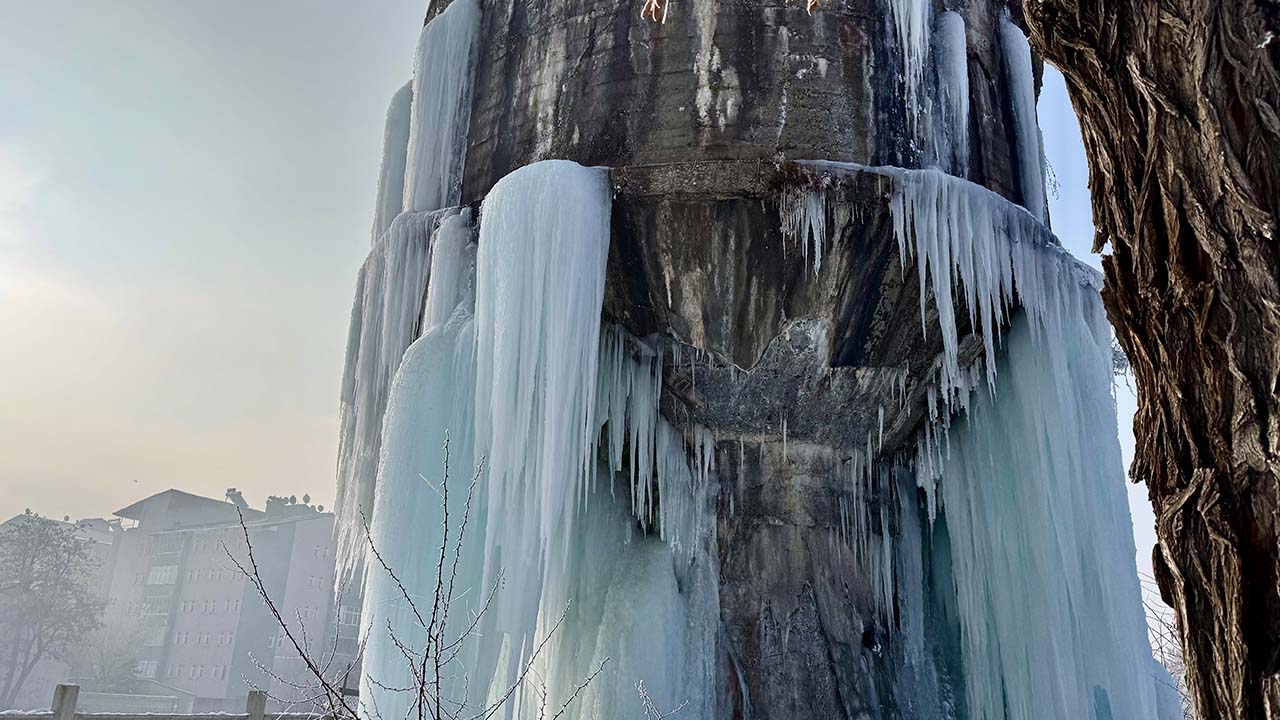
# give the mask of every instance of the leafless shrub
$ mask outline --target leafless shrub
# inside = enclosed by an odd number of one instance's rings
[[[1159,592],[1154,579],[1149,575],[1140,572],[1142,596],[1153,656],[1168,672],[1173,681],[1180,700],[1184,720],[1198,720],[1187,684],[1186,669],[1184,662],[1180,637],[1174,612],[1160,600]],[[1157,682],[1165,682],[1162,678]]]
[[[441,542],[436,561],[436,583],[428,602],[418,603],[375,545],[367,522],[361,517],[370,557],[377,564],[371,571],[385,571],[420,629],[426,634],[421,648],[399,636],[389,620],[385,629],[392,644],[402,657],[411,682],[407,685],[392,685],[366,674],[367,683],[385,693],[403,694],[412,698],[406,718],[396,720],[487,720],[506,707],[519,690],[528,689],[539,701],[539,717],[559,720],[605,667],[606,657],[589,676],[582,680],[564,702],[552,707],[545,681],[535,672],[535,665],[567,617],[567,606],[522,664],[514,682],[493,702],[475,701],[468,696],[470,682],[460,657],[478,628],[503,580],[500,572],[481,607],[473,613],[461,630],[448,635],[448,621],[455,602],[460,599],[456,584],[468,522],[484,461],[475,470],[468,486],[465,504],[456,531],[451,525],[449,506],[450,481],[449,440],[445,437],[442,481],[434,489],[440,496],[443,513]],[[250,580],[288,642],[306,665],[306,682],[288,680],[258,663],[258,668],[275,681],[301,694],[301,699],[272,698],[283,705],[300,705],[338,720],[384,719],[373,697],[354,700],[344,692],[344,681],[359,661],[337,663],[332,649],[316,650],[299,615],[295,624],[287,622],[265,588],[250,539],[249,529],[241,515],[240,524],[247,551],[243,562],[223,547],[230,561]],[[360,640],[361,653],[368,638],[366,633]]]

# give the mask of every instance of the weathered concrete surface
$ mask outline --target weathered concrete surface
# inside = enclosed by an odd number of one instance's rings
[[[478,200],[500,177],[529,162],[550,158],[571,159],[587,165],[629,166],[697,160],[826,159],[877,165],[916,166],[928,160],[928,148],[914,137],[906,116],[900,72],[901,57],[885,0],[833,0],[810,16],[800,4],[775,0],[675,0],[665,25],[639,19],[640,0],[488,0],[484,5],[481,46],[464,179],[463,199]],[[973,162],[967,176],[1015,200],[1018,186],[1010,160],[1013,133],[996,32],[1003,3],[996,0],[971,0],[963,11],[969,26]]]
[[[734,657],[748,692],[752,713],[762,717],[920,717],[903,712],[894,688],[901,662],[887,642],[893,621],[878,612],[871,578],[851,558],[841,533],[840,498],[849,498],[849,463],[854,452],[880,446],[879,411],[885,414],[883,459],[908,450],[925,412],[924,394],[942,345],[931,303],[921,323],[919,286],[914,263],[901,263],[888,209],[889,179],[863,172],[828,190],[830,236],[819,272],[781,228],[778,198],[788,184],[812,182],[805,168],[762,162],[714,162],[614,169],[615,200],[605,315],[639,337],[660,334],[686,345],[684,361],[665,370],[664,415],[679,425],[708,427],[717,435],[717,528],[726,657]],[[881,484],[859,499],[876,514],[886,504],[892,535],[898,512],[890,488]],[[945,647],[955,629],[939,620],[931,643]],[[943,652],[936,659],[938,674],[953,673]],[[979,350],[971,335],[963,346],[967,358]]]

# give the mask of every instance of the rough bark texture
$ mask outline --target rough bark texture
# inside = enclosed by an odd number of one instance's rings
[[[1178,614],[1191,692],[1203,718],[1280,718],[1280,384],[1280,245],[1275,235],[1280,199],[1280,73],[1280,7],[1272,0],[1043,0],[1023,5],[1036,47],[1066,75],[1090,160],[1098,250],[1111,243],[1112,256],[1106,261],[1106,307],[1137,378],[1139,399],[1133,479],[1146,483],[1156,511],[1159,542],[1154,559],[1162,595]]]

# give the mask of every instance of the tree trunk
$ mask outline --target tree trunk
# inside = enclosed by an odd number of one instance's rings
[[[1131,476],[1147,484],[1157,517],[1156,574],[1163,596],[1178,614],[1191,693],[1203,718],[1280,718],[1280,325],[1280,245],[1275,237],[1280,196],[1280,72],[1280,6],[1273,0],[1036,0],[1023,6],[1036,48],[1066,76],[1089,155],[1097,251],[1110,242],[1104,301],[1138,382],[1137,451]]]

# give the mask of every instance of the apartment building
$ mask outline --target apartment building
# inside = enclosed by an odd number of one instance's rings
[[[297,649],[282,628],[282,621],[310,657],[325,658],[338,654],[330,666],[336,671],[354,660],[356,643],[337,640],[345,635],[354,638],[359,616],[359,598],[334,602],[333,514],[286,498],[269,498],[264,510],[250,509],[237,492],[229,491],[225,501],[169,489],[116,511],[124,526],[114,537],[112,570],[107,591],[106,623],[136,629],[142,652],[139,670],[153,693],[164,691],[189,696],[193,711],[239,711],[250,688],[262,688],[286,704],[304,699],[305,694],[292,686],[308,681],[308,672]],[[272,605],[265,603],[248,571],[260,578]]]

